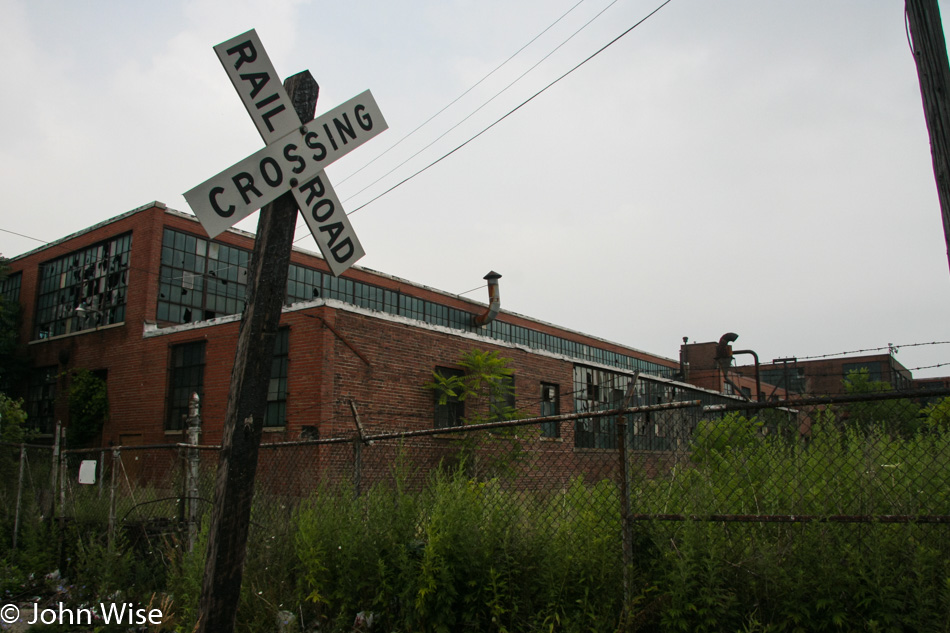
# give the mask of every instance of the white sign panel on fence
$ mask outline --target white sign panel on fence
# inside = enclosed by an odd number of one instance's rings
[[[285,136],[187,192],[183,195],[210,237],[214,237],[260,208],[301,183],[310,181],[324,168],[383,131],[388,127],[369,90],[316,118],[305,126],[298,126]],[[328,262],[332,257],[324,252]]]
[[[96,472],[97,462],[94,460],[84,460],[80,463],[78,483],[88,485],[96,483]]]
[[[265,143],[270,145],[300,125],[299,118],[256,32],[252,30],[215,46],[215,51]]]

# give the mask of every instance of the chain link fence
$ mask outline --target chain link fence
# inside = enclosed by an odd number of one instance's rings
[[[260,596],[279,591],[296,595],[301,624],[369,613],[434,630],[437,618],[466,617],[474,630],[564,630],[571,619],[610,629],[755,630],[796,622],[806,631],[818,621],[853,626],[883,621],[885,630],[945,630],[950,605],[950,392],[863,394],[781,402],[710,405],[689,401],[434,430],[368,435],[356,424],[350,437],[261,445],[247,565]],[[57,522],[89,538],[138,543],[165,556],[200,548],[213,497],[218,448],[180,444],[55,452],[48,447],[0,445],[0,526],[5,547],[20,548],[27,523]]]

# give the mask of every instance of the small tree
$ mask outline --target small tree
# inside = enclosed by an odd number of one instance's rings
[[[846,423],[855,426],[866,432],[876,426],[895,436],[909,436],[914,434],[920,425],[919,406],[907,399],[894,399],[851,403],[844,407]],[[843,381],[845,392],[849,394],[870,394],[893,391],[889,382],[872,380],[866,367],[861,369],[850,371]]]
[[[737,412],[726,413],[721,419],[702,419],[697,426],[694,437],[692,459],[699,463],[708,463],[715,456],[723,457],[732,451],[740,451],[762,442],[762,422],[756,417],[749,419]]]
[[[945,432],[950,430],[950,396],[939,400],[928,405],[920,412],[923,419],[923,424],[927,430]]]
[[[15,400],[0,392],[0,441],[14,444],[23,442],[28,439],[25,427],[27,416],[22,407],[22,400]],[[0,479],[8,481],[16,477],[16,467],[18,456],[15,449],[11,449],[7,447],[0,447]]]
[[[434,393],[437,405],[445,406],[453,402],[464,403],[464,413],[459,421],[464,425],[474,425],[498,421],[517,419],[520,415],[514,406],[515,390],[513,378],[514,372],[508,365],[510,359],[500,356],[497,351],[491,351],[472,349],[462,355],[457,364],[463,369],[461,374],[446,374],[437,370],[433,371],[433,380],[423,385]],[[461,436],[462,446],[459,456],[471,476],[475,478],[512,473],[513,465],[523,457],[523,451],[518,432],[525,433],[515,429],[494,429],[491,436],[495,441],[508,444],[499,450],[499,444],[494,444],[490,450],[486,450],[481,438],[470,432]]]
[[[66,444],[71,447],[83,446],[98,437],[108,417],[108,409],[107,386],[106,381],[87,369],[79,369],[73,373],[68,393],[69,423],[66,433]]]
[[[464,402],[466,414],[461,419],[462,424],[475,424],[517,418],[517,413],[513,403],[515,392],[513,381],[513,370],[508,367],[510,359],[500,356],[497,351],[486,351],[473,349],[462,354],[458,362],[463,371],[462,375],[444,374],[438,370],[433,371],[433,380],[423,385],[434,392],[438,404],[444,406],[453,401]]]

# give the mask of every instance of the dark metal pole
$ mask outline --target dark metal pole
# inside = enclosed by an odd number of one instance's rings
[[[731,352],[734,354],[748,354],[753,356],[756,385],[756,400],[761,401],[763,400],[761,387],[759,359],[757,353],[751,350],[738,350]]]
[[[633,544],[628,482],[628,474],[626,444],[626,432],[627,422],[621,415],[616,422],[618,448],[620,464],[620,506],[622,537],[622,547],[623,567],[624,611],[628,608],[631,598],[631,582],[633,559]]]

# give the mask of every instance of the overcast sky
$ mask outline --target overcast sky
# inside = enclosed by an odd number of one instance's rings
[[[264,146],[211,47],[254,27],[282,77],[309,69],[321,86],[317,115],[370,88],[391,128],[327,169],[354,227],[367,253],[360,265],[460,295],[479,286],[489,269],[501,273],[502,308],[675,359],[683,336],[709,342],[732,330],[740,335],[735,347],[756,350],[762,360],[950,340],[950,276],[917,77],[907,38],[902,0],[674,0],[617,42],[455,153],[383,196],[376,197],[467,141],[655,10],[663,0],[546,0],[316,1],[166,0],[161,2],[42,0],[0,0],[4,96],[0,101],[0,182],[3,188],[0,228],[47,242],[155,200],[190,213],[181,194]],[[950,345],[921,345],[901,349],[897,357],[909,369],[950,362]],[[11,257],[41,245],[36,241],[0,231],[0,254]],[[317,250],[300,220],[297,246]],[[915,371],[916,376],[950,375],[947,366]],[[462,94],[461,98],[416,133],[415,129]],[[238,226],[256,231],[257,213]],[[465,295],[485,302],[485,289]],[[478,83],[530,41],[516,57]]]

